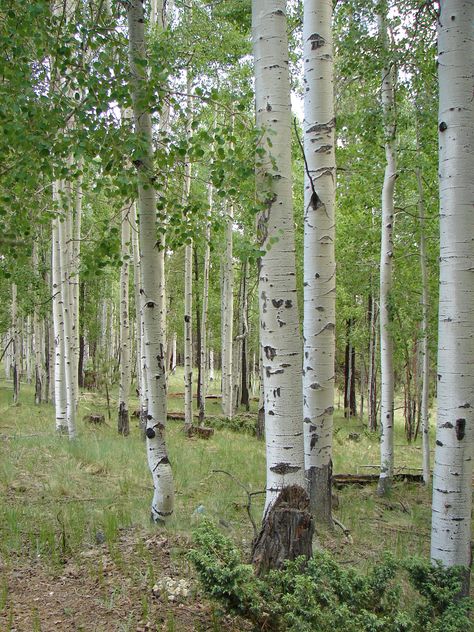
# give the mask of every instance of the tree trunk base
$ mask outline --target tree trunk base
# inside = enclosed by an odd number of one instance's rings
[[[332,461],[328,464],[319,468],[313,467],[306,471],[306,476],[310,499],[309,507],[316,523],[333,529],[332,512]]]
[[[130,431],[129,424],[129,413],[125,406],[123,402],[121,402],[119,407],[118,420],[118,433],[124,436],[128,436]]]
[[[257,575],[265,574],[268,570],[280,568],[286,560],[293,560],[300,556],[304,556],[307,560],[312,557],[312,541],[314,530],[313,519],[309,511],[309,497],[304,489],[296,485],[284,488],[279,495],[275,502],[265,514],[261,530],[254,543],[252,554],[252,562],[255,567]]]

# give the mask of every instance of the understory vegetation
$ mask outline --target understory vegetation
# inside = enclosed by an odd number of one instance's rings
[[[195,559],[205,560],[210,576],[204,576],[204,595],[220,597],[220,607],[209,606],[213,623],[203,623],[201,629],[242,630],[242,622],[232,624],[224,618],[227,606],[252,619],[251,607],[268,613],[282,629],[385,630],[459,630],[458,623],[466,620],[464,610],[456,610],[454,623],[445,624],[450,611],[441,617],[454,584],[437,593],[438,605],[417,597],[405,580],[399,583],[399,560],[415,556],[427,556],[429,549],[430,490],[418,483],[396,482],[389,498],[377,498],[374,486],[346,486],[334,490],[334,515],[344,526],[347,532],[317,530],[316,541],[327,553],[318,552],[309,568],[322,575],[303,577],[300,566],[295,563],[266,583],[256,579],[240,560],[248,558],[253,534],[247,511],[248,498],[240,483],[251,493],[264,489],[265,474],[264,443],[253,436],[258,401],[251,400],[251,412],[233,419],[234,431],[223,428],[219,400],[208,400],[209,417],[216,420],[216,431],[209,440],[184,439],[181,421],[169,421],[170,456],[176,478],[177,512],[165,531],[151,525],[147,500],[152,490],[147,467],[142,457],[143,443],[136,418],[131,425],[131,435],[127,438],[117,435],[113,422],[108,421],[105,394],[84,392],[80,399],[79,419],[91,414],[105,414],[106,424],[96,426],[81,420],[78,440],[58,439],[51,422],[54,414],[52,405],[33,406],[33,387],[23,385],[23,404],[11,405],[11,383],[0,382],[0,551],[2,570],[1,630],[8,629],[9,614],[21,603],[22,597],[14,592],[8,579],[17,567],[28,566],[31,582],[31,570],[41,566],[50,582],[58,581],[71,565],[81,564],[94,585],[95,599],[117,604],[123,579],[129,576],[146,601],[137,600],[138,613],[127,629],[136,631],[139,620],[147,621],[158,630],[200,629],[198,619],[193,618],[192,627],[173,627],[174,604],[166,602],[171,614],[162,621],[163,603],[152,590],[164,573],[191,581],[192,590],[185,602],[200,604],[204,598],[187,556],[193,529],[205,519],[206,525],[197,540],[201,551]],[[378,456],[379,440],[357,418],[345,419],[342,410],[336,411],[334,473],[369,473]],[[364,625],[374,620],[373,627],[344,627],[345,616],[359,626],[336,591],[336,578],[351,577],[352,591],[369,615]],[[419,441],[407,445],[401,418],[396,439],[400,455],[398,471],[418,472],[421,454]],[[386,596],[368,604],[365,592],[372,578],[394,571]],[[155,537],[168,541],[173,571],[164,571],[165,565],[154,557],[146,543]],[[398,590],[407,609],[407,624],[396,618],[398,628],[375,627],[385,625]],[[181,411],[182,368],[170,377],[169,412]],[[305,603],[306,582],[327,581],[327,605],[320,594],[316,602]],[[414,627],[409,614],[422,603],[431,628]],[[256,525],[261,519],[264,495],[252,495],[251,511]],[[437,585],[436,575],[423,579],[428,567],[421,565],[419,586]],[[318,620],[317,627],[300,628],[301,617]],[[247,576],[250,601],[246,606],[241,582]],[[108,579],[104,555],[116,569]],[[272,585],[265,610],[257,606]],[[95,630],[123,629],[96,624]],[[384,562],[386,550],[392,551],[393,559]],[[289,591],[283,604],[279,591]],[[33,606],[28,609],[30,622],[34,620]],[[99,558],[87,558],[96,550]],[[133,555],[123,548],[132,545]],[[219,526],[211,529],[207,521]]]

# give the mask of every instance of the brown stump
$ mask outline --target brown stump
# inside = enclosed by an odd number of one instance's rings
[[[261,530],[254,543],[252,554],[252,562],[255,567],[257,575],[265,574],[268,570],[280,568],[286,560],[293,560],[300,556],[310,559],[312,555],[312,541],[314,530],[313,519],[309,511],[309,497],[305,490],[298,486],[290,486],[283,489],[275,502],[265,514]]]

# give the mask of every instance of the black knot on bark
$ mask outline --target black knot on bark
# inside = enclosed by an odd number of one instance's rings
[[[153,428],[147,428],[146,431],[146,435],[148,439],[151,439],[155,437],[156,435],[155,430],[154,432]]]
[[[439,125],[439,130],[440,132],[444,132],[447,128],[447,126],[446,122],[442,121]]]

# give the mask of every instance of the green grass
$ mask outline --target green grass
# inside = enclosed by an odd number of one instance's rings
[[[106,411],[105,398],[98,394],[85,394],[81,399],[78,418],[78,439],[73,442],[54,433],[54,408],[50,405],[34,406],[32,386],[22,385],[20,406],[11,405],[11,385],[2,381],[0,388],[0,550],[6,559],[15,555],[39,557],[58,565],[103,537],[111,550],[122,529],[134,526],[150,531],[156,529],[149,521],[152,486],[137,420],[131,419],[131,435],[125,439],[116,433],[115,409],[108,426],[96,427],[82,422],[83,414]],[[248,545],[252,537],[252,529],[245,510],[246,496],[236,483],[227,476],[213,473],[213,469],[223,469],[233,474],[252,491],[265,489],[265,449],[263,443],[248,435],[221,429],[208,441],[190,440],[183,436],[181,422],[169,422],[167,438],[176,487],[176,516],[166,528],[173,532],[188,534],[197,518],[195,509],[203,504],[205,515],[224,523],[224,528],[239,542]],[[388,548],[401,555],[414,552],[427,553],[431,494],[421,486],[397,484],[388,500],[376,499],[374,487],[344,489],[338,492],[339,504],[336,515],[352,532],[353,546],[344,543],[340,534],[320,533],[320,540],[342,557],[372,559]],[[367,433],[359,420],[344,420],[340,411],[335,415],[334,472],[377,472],[363,466],[379,463],[378,437]],[[396,432],[396,461],[397,467],[419,468],[421,463],[420,444],[407,446],[402,427],[399,423]],[[182,373],[178,372],[170,380],[170,393],[183,391]],[[254,518],[259,523],[263,505],[263,496],[256,496],[253,505]],[[182,410],[182,397],[169,397],[169,410]],[[208,400],[208,414],[220,415],[220,401]],[[360,441],[349,440],[349,433],[359,433]],[[149,582],[153,583],[155,570],[148,568]],[[138,407],[135,400],[130,408]]]

